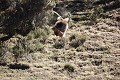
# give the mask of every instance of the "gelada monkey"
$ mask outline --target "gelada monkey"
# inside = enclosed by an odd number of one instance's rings
[[[57,12],[53,11],[54,13],[58,15],[57,21],[52,29],[53,30],[55,35],[61,37],[65,37],[68,27],[69,18],[62,18]]]

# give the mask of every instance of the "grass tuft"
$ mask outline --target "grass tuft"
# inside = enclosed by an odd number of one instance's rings
[[[83,45],[86,40],[86,36],[84,35],[74,34],[68,39],[71,41],[70,46],[74,47],[75,48],[76,48]]]
[[[75,67],[69,64],[67,64],[64,66],[64,70],[67,70],[69,72],[74,72],[75,71]]]
[[[65,47],[65,43],[66,43],[65,39],[61,39],[57,41],[55,41],[54,47],[57,49],[61,49]]]

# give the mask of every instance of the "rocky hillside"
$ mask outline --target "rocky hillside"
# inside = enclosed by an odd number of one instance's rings
[[[64,0],[66,1],[61,0],[60,2],[56,4],[56,6],[53,10],[57,11],[63,17],[67,17],[69,13],[70,14],[69,16],[71,19],[69,23],[69,28],[65,38],[60,38],[54,35],[52,30],[50,29],[53,25],[55,19],[49,18],[48,14],[50,14],[51,13],[46,13],[48,17],[45,17],[42,19],[45,23],[48,19],[50,23],[47,26],[46,24],[42,26],[37,27],[29,32],[26,36],[18,35],[20,34],[15,34],[13,37],[6,41],[0,43],[0,76],[1,80],[56,80],[119,80],[120,78],[120,73],[119,69],[120,63],[120,1],[118,0]],[[4,36],[4,34],[0,34],[0,36]],[[51,14],[50,17],[52,17]]]

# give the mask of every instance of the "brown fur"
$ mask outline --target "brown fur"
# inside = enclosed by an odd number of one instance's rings
[[[57,28],[53,27],[52,30],[53,30],[55,35],[58,36],[62,37],[63,36],[63,32],[59,31]]]
[[[66,33],[68,26],[68,18],[66,21],[66,18],[64,19],[59,18],[55,25],[52,29],[53,30],[55,35],[60,37],[64,37]]]

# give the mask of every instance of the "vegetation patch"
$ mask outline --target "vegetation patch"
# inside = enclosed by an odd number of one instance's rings
[[[111,50],[109,49],[104,51],[103,50],[102,54],[111,54]]]
[[[75,67],[69,64],[67,64],[64,66],[64,70],[67,70],[69,72],[74,72],[75,71]]]
[[[100,18],[101,13],[102,14],[104,10],[103,10],[102,6],[97,6],[99,7],[94,8],[93,12],[89,15],[89,21],[90,19],[91,23],[95,23],[96,22],[98,18]]]
[[[73,35],[68,39],[71,41],[70,46],[74,47],[75,48],[76,48],[83,45],[86,40],[86,36],[84,35],[75,34]]]
[[[6,62],[8,58],[10,62],[13,61],[18,62],[18,60],[24,56],[25,58],[28,54],[33,53],[38,51],[43,52],[44,52],[45,42],[47,39],[50,33],[50,28],[46,27],[41,27],[43,28],[38,28],[34,30],[33,30],[26,36],[22,36],[17,34],[13,37],[17,37],[14,39],[15,38],[11,39],[7,40],[8,41],[0,42],[0,59],[2,62]],[[10,56],[7,55],[9,54]],[[13,60],[10,60],[11,59]]]
[[[34,39],[38,39],[39,37],[40,42],[45,43],[46,39],[47,39],[51,32],[49,27],[44,26],[43,28],[36,28],[36,29],[31,31],[27,36],[28,41],[29,40]]]
[[[84,52],[86,50],[84,46],[80,46],[76,48],[76,51],[80,52]]]
[[[53,46],[57,49],[61,49],[65,47],[65,43],[66,43],[65,39],[61,39],[57,41],[55,41],[55,44]]]
[[[7,52],[11,51],[9,50],[11,49],[8,49],[7,45],[6,45],[2,42],[0,42],[0,65],[4,66],[5,64],[6,66],[7,59],[6,58],[8,54]]]
[[[91,62],[94,66],[98,66],[102,65],[102,61],[100,60],[95,60]]]

